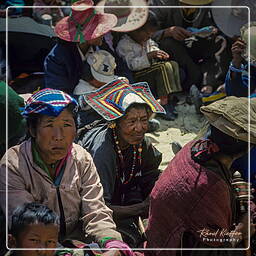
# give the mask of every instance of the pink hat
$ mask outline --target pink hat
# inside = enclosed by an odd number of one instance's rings
[[[55,32],[58,37],[66,41],[83,43],[87,40],[95,39],[105,34],[111,30],[117,23],[117,18],[114,14],[109,14],[99,13],[93,6],[94,4],[92,0],[80,0],[82,1],[75,2],[72,6],[72,12],[69,16],[62,19],[56,24],[55,28]]]

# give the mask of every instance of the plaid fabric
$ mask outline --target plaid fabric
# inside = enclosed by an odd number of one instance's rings
[[[136,103],[141,103],[148,104],[154,113],[165,113],[165,112],[161,105],[156,101],[151,92],[147,83],[143,82],[133,84],[129,84],[123,80],[115,80],[94,91],[90,92],[83,95],[83,100],[88,104],[106,120],[110,121],[114,120],[123,116],[126,110],[131,104]]]
[[[26,117],[32,114],[41,114],[51,116],[58,116],[63,110],[65,108],[70,104],[74,104],[77,108],[78,104],[76,100],[66,93],[62,91],[48,88],[36,92],[35,94],[34,94],[28,99],[23,112],[22,113],[23,116]]]

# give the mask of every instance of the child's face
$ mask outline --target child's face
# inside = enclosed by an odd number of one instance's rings
[[[13,247],[20,248],[56,248],[58,239],[58,226],[53,224],[46,225],[42,224],[31,224],[15,238],[14,239],[14,243]],[[28,250],[26,251],[17,251],[16,250],[15,255],[20,256],[52,256],[55,254],[55,250]]]

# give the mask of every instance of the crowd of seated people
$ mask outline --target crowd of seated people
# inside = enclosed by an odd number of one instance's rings
[[[86,0],[61,1],[57,0],[10,1],[1,2],[0,21],[0,33],[4,33],[5,21],[8,14],[10,34],[9,48],[6,39],[0,38],[0,53],[0,113],[1,122],[0,153],[0,220],[7,220],[7,225],[0,225],[0,252],[7,256],[100,255],[110,256],[133,255],[179,255],[179,250],[165,251],[158,248],[244,248],[256,246],[255,232],[256,208],[249,192],[243,201],[237,194],[242,188],[234,189],[232,181],[235,170],[239,171],[242,178],[256,187],[255,175],[256,93],[256,7],[253,0],[246,3],[251,11],[248,25],[248,8],[220,8],[215,11],[213,6],[219,4],[217,0],[104,0],[100,1]],[[179,118],[177,103],[180,96],[209,122],[202,137],[185,145],[169,163],[168,167],[161,174],[160,167],[163,155],[144,134],[158,130],[161,122],[172,122]],[[220,21],[218,17],[230,15],[234,19],[232,25],[228,19]],[[22,24],[33,24],[33,33],[28,33],[31,26],[20,28],[16,26]],[[217,234],[214,241],[210,235],[218,232],[226,233],[222,237]],[[251,211],[250,227],[252,232],[248,231],[248,215]],[[213,251],[207,250],[204,255],[210,255]],[[243,251],[238,251],[236,255],[245,255]],[[251,208],[245,201],[251,199]],[[187,255],[198,254],[189,250]],[[86,249],[81,255],[79,248]],[[153,249],[143,252],[141,248]],[[242,3],[234,1],[234,6]],[[228,253],[220,250],[220,255]],[[250,103],[250,120],[248,113]]]

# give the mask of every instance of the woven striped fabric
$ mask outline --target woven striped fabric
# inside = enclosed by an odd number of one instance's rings
[[[123,80],[115,80],[94,91],[90,92],[83,95],[83,100],[88,104],[106,120],[110,121],[114,120],[123,116],[126,110],[131,104],[136,103],[146,104],[150,106],[152,112],[157,113],[165,113],[165,111],[162,107],[153,96],[147,83],[143,82],[133,84],[129,84]]]
[[[78,104],[76,100],[66,93],[62,91],[48,88],[41,90],[32,95],[27,101],[24,110],[22,113],[23,117],[27,117],[32,114],[41,114],[51,116],[58,116],[63,110],[65,108],[70,104],[74,104],[75,108],[77,108]]]

